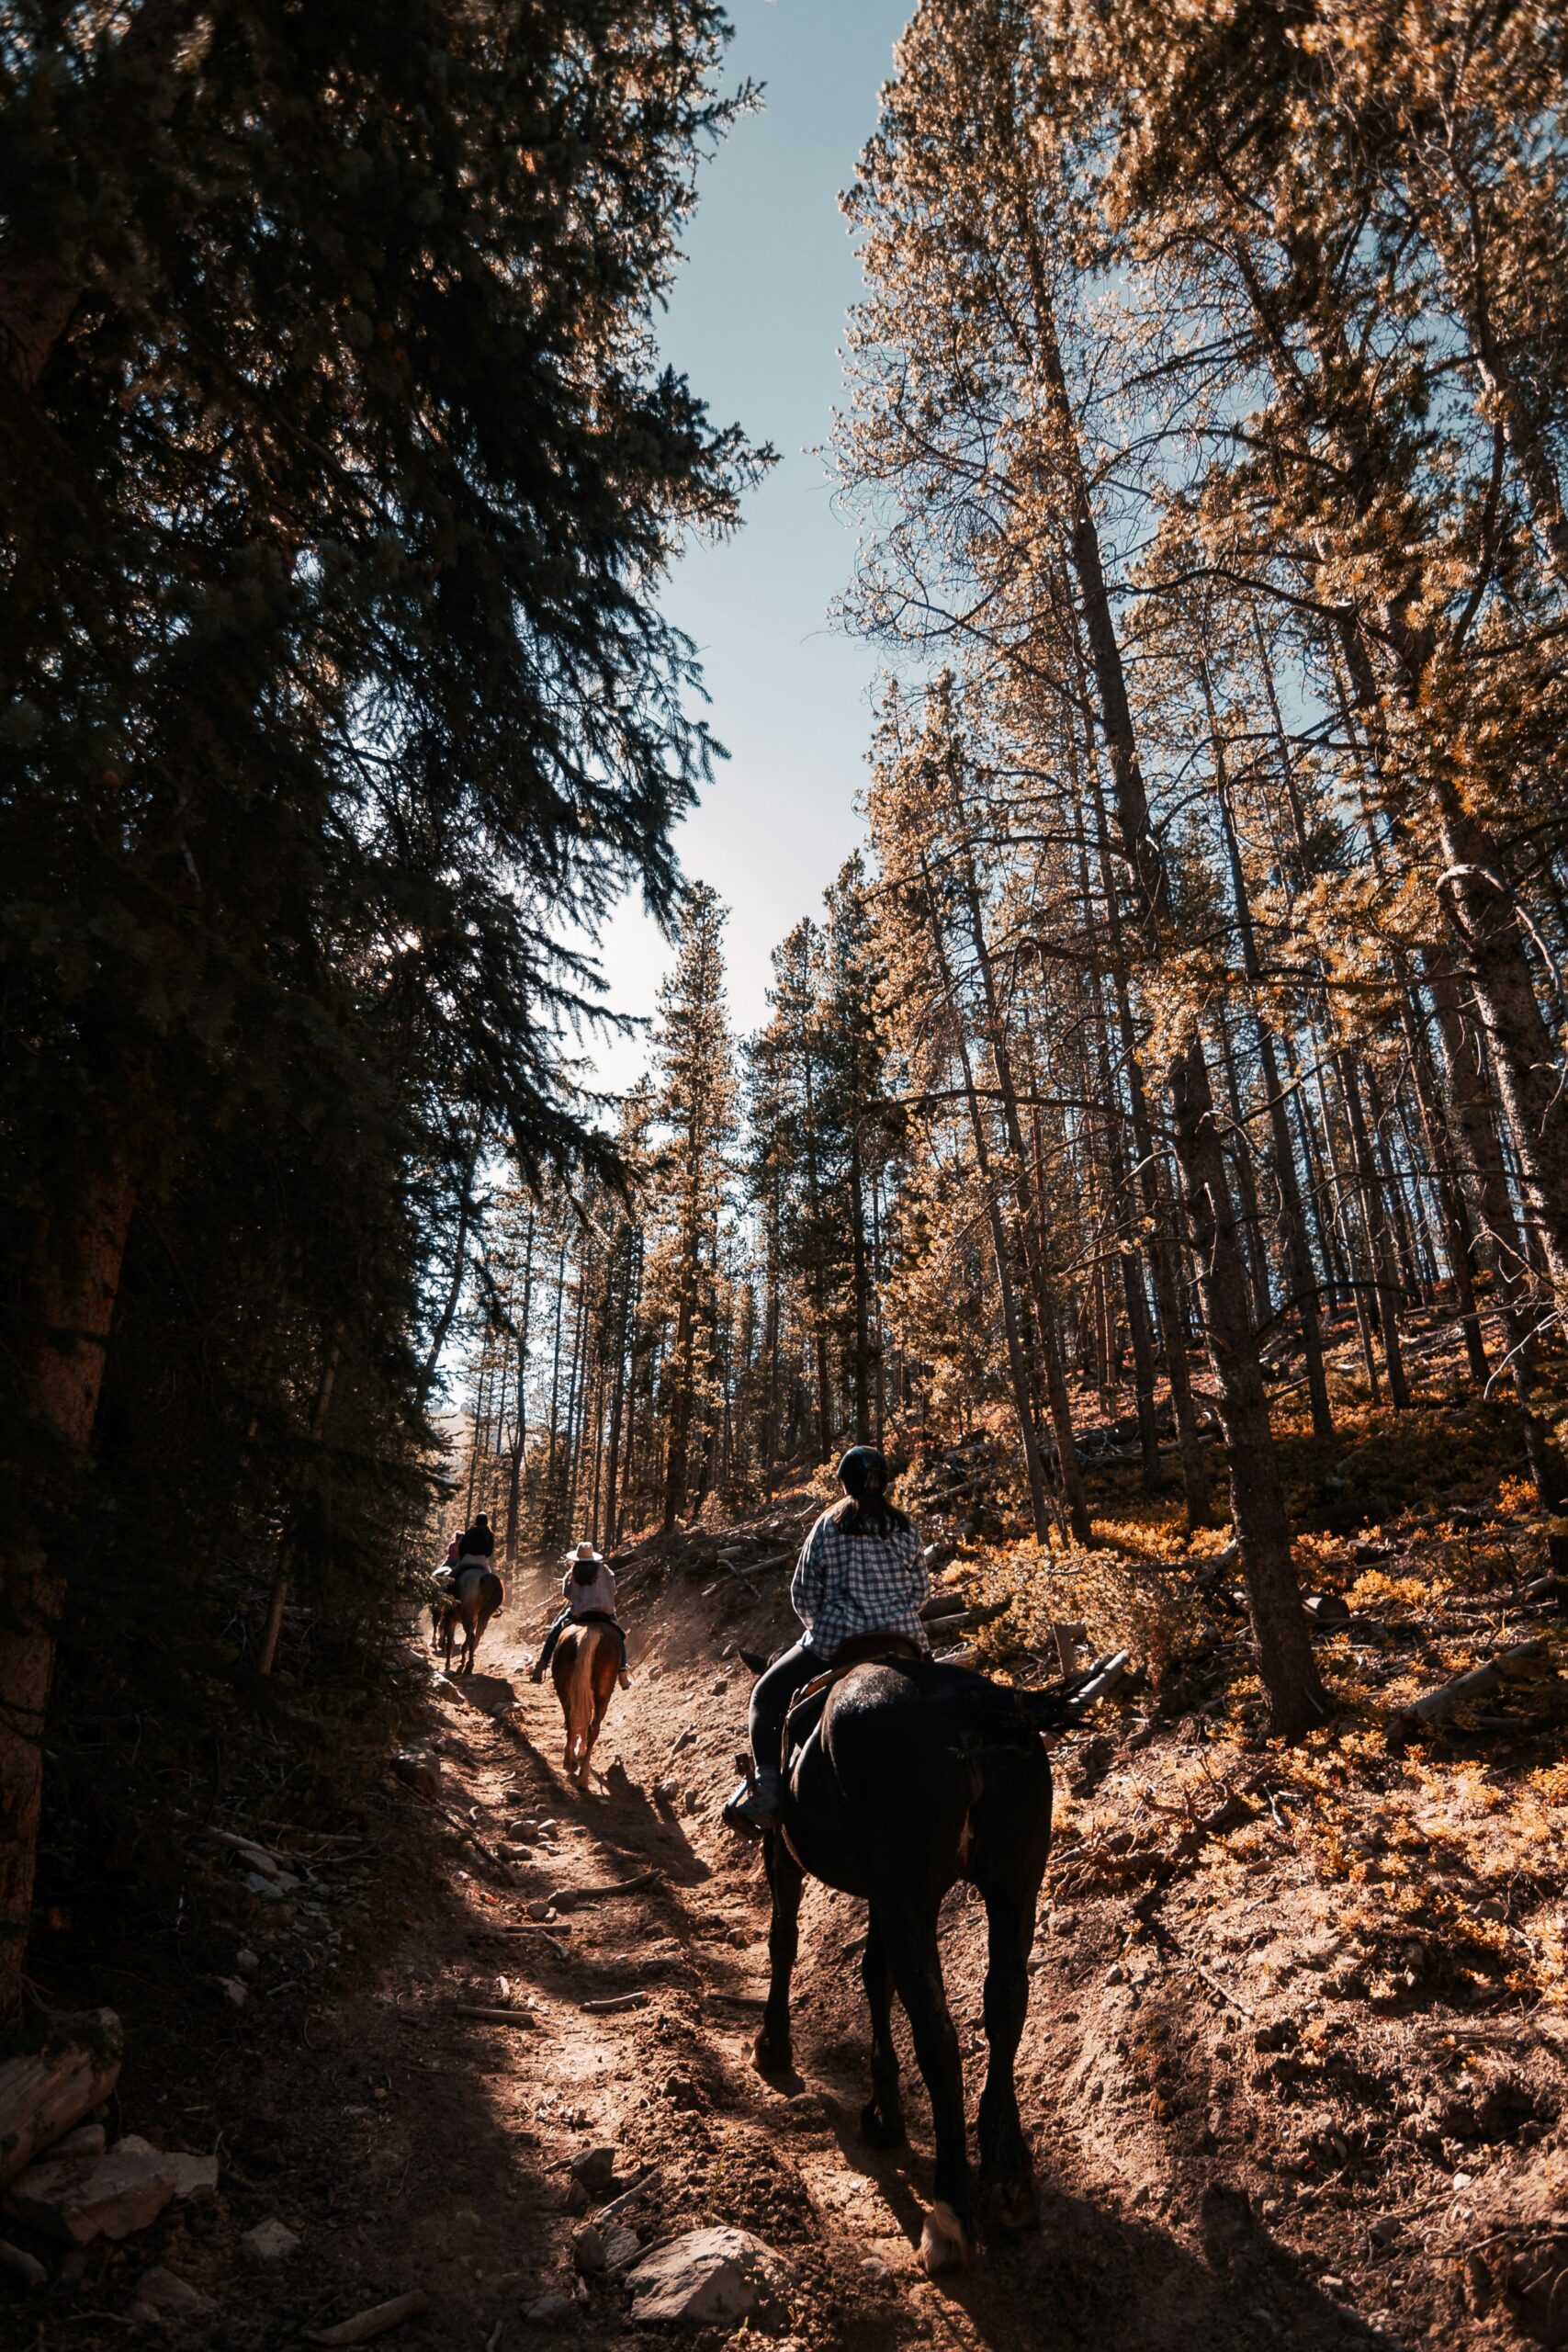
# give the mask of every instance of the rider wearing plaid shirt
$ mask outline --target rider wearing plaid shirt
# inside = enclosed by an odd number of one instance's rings
[[[732,1827],[755,1830],[769,1827],[778,1813],[784,1722],[791,1699],[812,1679],[827,1669],[846,1640],[868,1634],[901,1634],[927,1653],[929,1641],[919,1612],[929,1592],[929,1577],[919,1540],[907,1517],[885,1500],[889,1467],[876,1449],[857,1445],[837,1465],[846,1498],[818,1518],[806,1538],[791,1585],[791,1601],[804,1627],[803,1637],[765,1670],[753,1688],[748,1723],[754,1770],[725,1806],[724,1816]]]
[[[791,1584],[790,1601],[805,1630],[804,1641],[818,1661],[830,1661],[842,1643],[852,1636],[875,1632],[904,1634],[923,1649],[930,1646],[919,1611],[930,1590],[920,1540],[908,1521],[890,1524],[885,1534],[852,1532],[835,1510],[821,1514],[807,1536]]]

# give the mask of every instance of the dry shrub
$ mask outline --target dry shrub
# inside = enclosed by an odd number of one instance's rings
[[[1118,1553],[1072,1545],[1047,1553],[1033,1544],[990,1555],[980,1562],[979,1588],[986,1601],[1009,1600],[1009,1613],[980,1631],[975,1639],[982,1662],[997,1661],[1021,1646],[1049,1656],[1053,1650],[1052,1626],[1058,1622],[1082,1622],[1093,1655],[1125,1647],[1157,1688],[1213,1638],[1214,1630],[1187,1573],[1171,1566],[1129,1559]]]

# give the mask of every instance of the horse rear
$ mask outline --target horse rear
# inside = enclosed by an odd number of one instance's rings
[[[462,1570],[455,1579],[452,1599],[445,1604],[439,1623],[446,1671],[453,1673],[452,1654],[455,1642],[461,1634],[463,1648],[457,1673],[472,1674],[479,1642],[492,1617],[503,1603],[504,1590],[499,1577],[490,1568],[468,1567]]]
[[[552,1659],[552,1677],[567,1726],[563,1769],[586,1786],[592,1754],[620,1672],[620,1645],[614,1632],[600,1623],[570,1624],[562,1633]]]
[[[770,1933],[771,1984],[755,2056],[765,2073],[791,2067],[790,1987],[804,1872],[869,1901],[863,1980],[870,2010],[872,2096],[861,2116],[863,2135],[877,2146],[902,2144],[905,2130],[891,2013],[895,1992],[908,2013],[918,2063],[930,2093],[936,2152],[934,2199],[921,2233],[920,2261],[933,2274],[969,2260],[974,2227],[959,2047],[944,1990],[937,1920],[942,1895],[961,1878],[976,1886],[987,1913],[988,1955],[983,2009],[990,2058],[978,2111],[980,2177],[999,2220],[1017,2224],[1032,2212],[1032,2159],[1018,2110],[1013,2067],[1028,2006],[1028,1956],[1050,1839],[1052,1790],[1049,1759],[1035,1732],[992,1705],[1003,1693],[959,1669],[860,1665],[830,1691],[820,1727],[801,1750],[785,1790],[781,1830],[765,1840],[773,1913]]]

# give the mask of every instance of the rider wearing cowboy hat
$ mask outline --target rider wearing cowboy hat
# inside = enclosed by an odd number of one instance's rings
[[[549,1629],[530,1677],[536,1683],[542,1680],[558,1638],[568,1623],[592,1621],[610,1624],[621,1642],[620,1686],[629,1688],[629,1676],[626,1670],[625,1633],[615,1617],[616,1581],[614,1573],[592,1542],[584,1541],[563,1557],[567,1572],[561,1582],[566,1605]]]

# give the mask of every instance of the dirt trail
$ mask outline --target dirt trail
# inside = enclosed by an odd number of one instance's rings
[[[809,1887],[796,1980],[796,2092],[764,2084],[749,2057],[764,1981],[766,1908],[759,1857],[718,1826],[750,1681],[736,1645],[766,1647],[786,1629],[777,1559],[742,1575],[641,1567],[623,1583],[635,1680],[613,1703],[586,1792],[563,1780],[558,1704],[525,1672],[554,1592],[554,1571],[518,1579],[467,1684],[437,1683],[433,1712],[444,1773],[440,1867],[380,1890],[384,1959],[352,1961],[344,1982],[256,1979],[260,1996],[187,2048],[173,2000],[162,2033],[144,2005],[120,2098],[126,2124],[189,2148],[218,2146],[224,2171],[217,2205],[173,2211],[154,2239],[94,2253],[73,2309],[40,2319],[35,2352],[118,2342],[139,2266],[164,2261],[214,2297],[219,2313],[186,2340],[260,2352],[417,2286],[431,2307],[389,2339],[402,2352],[515,2352],[530,2344],[646,2346],[617,2277],[576,2279],[571,2160],[595,2145],[614,2150],[613,2193],[653,2176],[626,2218],[645,2245],[714,2222],[748,2227],[784,2256],[795,2278],[785,2342],[878,2352],[917,2344],[1146,2352],[1520,2341],[1467,2249],[1503,2214],[1531,2216],[1549,2253],[1562,2190],[1553,2099],[1562,2056],[1525,2016],[1474,2027],[1514,2052],[1506,2073],[1431,2014],[1374,2015],[1354,1988],[1342,1903],[1270,1799],[1238,1804],[1213,1785],[1208,1753],[1170,1724],[1134,1756],[1111,1728],[1077,1738],[1057,1756],[1060,1831],[1043,1907],[1018,2078],[1042,2195],[1038,2230],[987,2245],[976,2271],[954,2284],[927,2282],[914,2253],[931,2173],[928,2108],[903,2037],[912,2145],[887,2154],[863,2148],[855,2123],[866,2092],[861,1905]],[[944,1962],[974,2107],[982,2069],[983,1917],[956,1889],[943,1917]],[[243,2233],[270,2219],[298,2233],[299,2251],[268,2266],[246,2256]],[[756,2338],[716,2326],[696,2336],[701,2352]],[[570,2299],[549,2321],[528,2320],[527,2306],[550,2294]],[[584,2004],[630,1996],[636,2004],[595,2015]],[[574,1891],[637,1881],[577,1905]],[[522,2009],[518,2024],[459,2012]]]
[[[954,2287],[928,2283],[914,2256],[931,2160],[923,2098],[912,2078],[910,2149],[884,2156],[861,2146],[854,2123],[865,2092],[860,1905],[816,1888],[807,1892],[797,1985],[796,2093],[761,2083],[749,2060],[765,1970],[765,1898],[758,1860],[716,1823],[742,1721],[747,1677],[734,1642],[768,1637],[781,1605],[727,1586],[714,1600],[664,1594],[652,1631],[633,1602],[626,1614],[638,1630],[632,1690],[615,1699],[584,1794],[561,1779],[559,1708],[523,1670],[551,1588],[544,1576],[523,1581],[488,1640],[482,1672],[441,1708],[462,1811],[493,1852],[511,1843],[507,1824],[554,1821],[554,1831],[525,1830],[512,1890],[493,1883],[478,1855],[455,1882],[458,1907],[400,1953],[384,1996],[338,2018],[338,2032],[373,2071],[382,2052],[399,2099],[418,2098],[421,2171],[443,2150],[449,2194],[420,2199],[403,2242],[439,2299],[427,2342],[479,2343],[497,2321],[520,2340],[532,2332],[515,2315],[537,2294],[575,2294],[572,2336],[590,2343],[632,2339],[618,2282],[573,2283],[569,2161],[592,2143],[615,2148],[617,2184],[659,2173],[630,2219],[646,2241],[705,2221],[742,2223],[780,2249],[796,2272],[792,2325],[811,2345],[1100,2346],[1350,2345],[1386,2341],[1336,2302],[1303,2260],[1254,2222],[1217,2166],[1144,2119],[1112,2120],[1092,2083],[1102,2020],[1086,1987],[1107,1973],[1092,1937],[1043,1936],[1020,2080],[1038,2157],[1043,2208],[1037,2233],[988,2247],[976,2273]],[[985,2051],[979,2027],[983,1922],[958,1890],[944,1918],[945,1967],[974,2090]],[[570,1908],[549,1932],[521,1923],[546,1895],[651,1871],[658,1883]],[[532,2004],[536,2030],[452,2018],[452,2004]],[[584,2002],[642,1994],[639,2007],[592,2016]],[[1089,2128],[1063,2120],[1063,2085]]]

